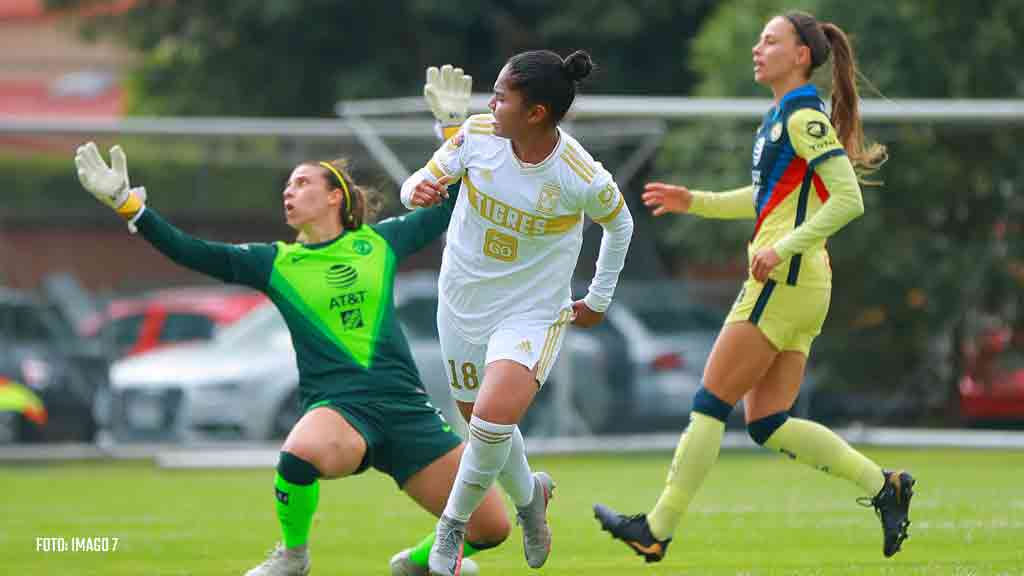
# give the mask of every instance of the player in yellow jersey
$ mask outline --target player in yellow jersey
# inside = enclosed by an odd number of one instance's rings
[[[462,191],[449,224],[439,281],[438,326],[442,350],[450,369],[452,393],[469,422],[468,449],[461,461],[458,477],[439,523],[428,563],[432,574],[458,575],[465,525],[489,488],[497,479],[516,505],[528,566],[538,568],[546,562],[552,542],[545,511],[555,482],[545,473],[531,473],[518,425],[557,359],[567,323],[586,328],[600,322],[611,300],[632,234],[632,218],[612,177],[559,123],[573,102],[578,82],[589,75],[593,65],[588,54],[579,50],[564,59],[551,51],[531,51],[512,56],[499,74],[490,103],[491,114],[472,115],[429,161],[402,185],[402,201],[408,208],[428,206],[441,200],[444,184],[459,178]],[[582,243],[584,214],[602,226],[604,234],[593,280],[584,299],[572,302],[570,284]]]
[[[773,89],[774,103],[757,132],[752,153],[753,186],[716,194],[660,183],[646,184],[643,200],[656,217],[670,212],[689,213],[711,218],[753,219],[757,220],[748,250],[750,273],[722,329],[705,368],[703,385],[694,398],[689,426],[680,439],[663,493],[651,513],[625,517],[598,503],[593,509],[602,527],[651,562],[662,560],[680,519],[717,458],[726,420],[738,400],[743,399],[749,435],[759,444],[858,485],[880,517],[884,534],[883,553],[888,558],[897,552],[907,535],[909,506],[914,480],[909,473],[884,471],[824,426],[786,414],[798,395],[812,341],[818,334],[827,314],[831,291],[831,276],[825,240],[864,211],[855,165],[870,172],[886,158],[883,146],[863,147],[853,52],[842,29],[831,23],[823,23],[806,13],[792,12],[770,19],[753,49],[754,80]],[[809,78],[812,72],[832,55],[834,92],[830,117]]]

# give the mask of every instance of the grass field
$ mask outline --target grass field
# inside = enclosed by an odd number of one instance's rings
[[[886,560],[881,553],[881,531],[872,511],[855,505],[856,490],[848,484],[767,453],[725,452],[687,515],[664,563],[648,565],[598,529],[589,508],[597,500],[629,512],[646,511],[658,495],[670,455],[545,457],[534,459],[535,468],[549,470],[560,484],[550,510],[555,539],[551,559],[539,573],[552,575],[799,574],[886,574],[955,575],[1024,574],[1024,452],[925,450],[913,451],[871,450],[867,453],[881,462],[908,468],[919,478],[912,513],[911,538],[896,557]],[[272,471],[165,471],[145,462],[2,466],[0,475],[5,500],[0,523],[0,573],[24,575],[140,575],[241,574],[260,561],[279,536],[271,493]],[[358,575],[387,574],[390,554],[417,541],[433,527],[433,520],[397,491],[390,479],[371,471],[359,477],[324,483],[312,538],[313,574]],[[504,546],[477,556],[483,575],[530,574],[521,555],[519,528]],[[37,552],[36,537],[83,537],[119,537],[117,552]]]

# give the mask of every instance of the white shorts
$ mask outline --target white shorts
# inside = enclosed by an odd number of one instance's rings
[[[553,324],[522,323],[517,325],[514,321],[507,321],[500,324],[485,343],[479,344],[470,341],[459,332],[447,311],[445,304],[438,306],[438,328],[442,355],[447,364],[450,388],[454,398],[461,402],[475,402],[487,365],[498,360],[512,360],[535,372],[537,386],[543,386],[557,358],[564,339],[565,329],[572,319],[572,308],[565,308]]]

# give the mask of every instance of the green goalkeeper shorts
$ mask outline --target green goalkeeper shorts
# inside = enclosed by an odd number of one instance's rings
[[[401,489],[409,478],[460,444],[462,440],[445,420],[439,411],[430,404],[426,394],[386,400],[374,400],[330,399],[310,404],[305,411],[324,406],[331,408],[344,417],[364,438],[367,448],[363,461],[353,474],[359,474],[372,467],[392,477]]]

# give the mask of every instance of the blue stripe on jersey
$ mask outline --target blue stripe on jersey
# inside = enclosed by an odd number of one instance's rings
[[[802,259],[802,254],[795,254],[791,259],[789,270],[786,283],[791,286],[796,286],[799,274],[800,267]]]
[[[798,227],[805,221],[814,172],[809,167],[805,173],[802,181],[795,216],[794,228]],[[797,282],[798,278],[801,260],[801,254],[796,254],[791,259],[789,271],[787,278],[787,284],[795,286]]]
[[[819,97],[816,87],[812,84],[808,83],[790,91],[791,92],[786,93],[778,105],[778,110],[784,108],[786,103],[790,100],[803,97]]]
[[[813,160],[809,164],[809,168],[813,169],[815,167],[823,161],[836,156],[841,156],[846,154],[845,149],[840,148],[831,150],[820,155]]]
[[[761,317],[776,284],[775,280],[767,279],[756,301],[753,309],[749,317],[749,321],[754,324],[757,325]]]
[[[756,212],[759,216],[767,203],[775,192],[775,188],[779,180],[788,168],[795,155],[795,151],[787,137],[774,162],[772,171],[767,181],[760,191],[756,206]]]

